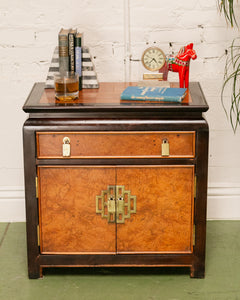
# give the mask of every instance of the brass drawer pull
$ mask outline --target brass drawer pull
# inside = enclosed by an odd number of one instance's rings
[[[63,140],[63,147],[62,149],[63,157],[69,157],[71,152],[70,149],[70,138],[68,137],[64,137]]]
[[[169,156],[169,144],[168,139],[163,139],[162,142],[162,156]]]

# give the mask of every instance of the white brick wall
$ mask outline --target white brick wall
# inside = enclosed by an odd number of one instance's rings
[[[209,192],[208,218],[230,218],[240,219],[240,160],[239,156],[240,142],[240,132],[234,135],[226,118],[220,102],[220,94],[223,71],[225,49],[231,42],[232,38],[238,36],[239,32],[226,26],[224,18],[218,14],[216,0],[187,0],[183,1],[175,0],[169,1],[147,0],[106,0],[102,1],[84,0],[53,1],[21,0],[2,0],[0,4],[0,87],[1,91],[0,134],[1,143],[0,152],[0,221],[24,221],[23,169],[22,152],[22,125],[27,116],[22,112],[21,108],[34,82],[45,80],[53,49],[57,43],[57,34],[61,27],[72,27],[84,32],[84,41],[90,48],[100,81],[122,81],[126,79],[139,80],[143,70],[141,64],[135,61],[129,62],[130,55],[133,59],[140,59],[141,54],[146,47],[154,44],[160,47],[168,54],[170,41],[173,46],[173,50],[178,51],[180,47],[189,42],[193,42],[198,55],[197,60],[191,63],[190,77],[191,81],[200,81],[210,108],[206,115],[210,128]],[[169,80],[176,80],[178,75],[172,73]],[[240,3],[235,8],[240,13]],[[127,59],[126,65],[123,59]]]

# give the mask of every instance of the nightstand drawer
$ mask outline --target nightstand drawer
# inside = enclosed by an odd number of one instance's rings
[[[123,132],[117,131],[119,132],[37,132],[37,157],[41,159],[54,158],[186,158],[193,158],[195,155],[195,132],[191,131],[165,132],[166,131],[156,132],[140,132]]]

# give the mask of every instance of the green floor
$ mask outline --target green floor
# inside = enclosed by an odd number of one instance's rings
[[[36,280],[29,280],[27,274],[25,223],[0,223],[0,299],[7,300],[22,300],[34,299],[32,300],[63,299],[85,299],[90,300],[107,299],[116,300],[121,299],[148,300],[161,299],[178,300],[197,299],[210,300],[214,299],[219,300],[236,300],[240,299],[240,221],[208,221],[207,227],[206,279],[191,279],[189,276],[189,270],[184,268],[125,268],[68,269],[46,269],[44,272],[44,278]]]

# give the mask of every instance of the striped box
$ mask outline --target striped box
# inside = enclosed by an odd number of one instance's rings
[[[89,48],[83,45],[82,50],[82,88],[99,88],[99,84],[94,66],[90,53]],[[47,78],[45,84],[45,88],[54,88],[54,73],[60,72],[59,71],[59,62],[58,47],[56,47],[53,54],[50,66],[48,71]]]

